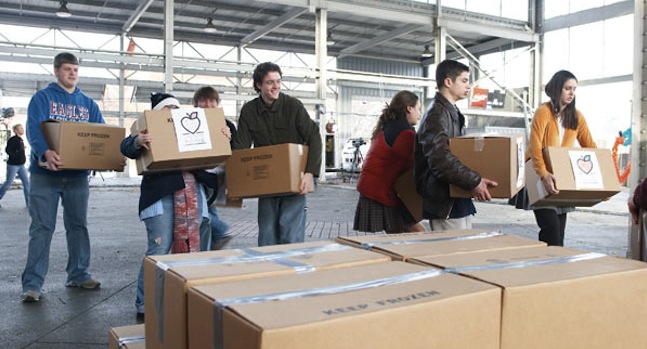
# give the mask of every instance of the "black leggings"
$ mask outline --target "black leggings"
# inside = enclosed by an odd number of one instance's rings
[[[539,240],[545,242],[550,246],[564,246],[564,241],[565,229],[567,218],[566,212],[558,215],[556,211],[552,209],[535,209],[533,211],[538,225],[540,229],[539,236]]]

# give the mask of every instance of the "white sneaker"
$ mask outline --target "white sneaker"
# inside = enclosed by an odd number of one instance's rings
[[[21,301],[24,303],[30,303],[37,302],[40,300],[40,296],[41,296],[40,292],[30,290],[30,291],[23,292],[21,295]]]

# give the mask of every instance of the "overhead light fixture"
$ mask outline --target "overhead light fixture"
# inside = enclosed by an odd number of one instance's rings
[[[213,23],[213,19],[210,17],[207,19],[208,21],[205,27],[203,28],[204,32],[209,33],[216,33],[217,31],[217,29]]]
[[[71,14],[67,8],[67,1],[63,0],[64,1],[60,1],[60,5],[59,9],[56,12],[56,16],[63,18],[66,18],[71,16]]]
[[[333,37],[332,38],[332,34],[329,30],[326,42],[327,47],[328,46],[333,46],[335,43],[335,41]]]
[[[421,55],[421,58],[429,58],[433,56],[433,52],[430,50],[429,45],[425,45],[425,48]]]

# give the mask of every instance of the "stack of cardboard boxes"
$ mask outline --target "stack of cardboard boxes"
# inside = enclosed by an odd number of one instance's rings
[[[176,255],[148,256],[144,262],[147,348],[183,349],[188,348],[188,330],[200,325],[191,325],[188,307],[189,291],[193,286],[229,284],[243,280],[253,280],[265,278],[273,278],[283,275],[325,270],[359,265],[389,262],[389,257],[368,251],[361,251],[345,246],[328,242],[317,242],[308,244],[290,245],[282,245],[242,250],[230,250]]]
[[[323,348],[493,348],[500,349],[536,348],[637,348],[647,342],[647,334],[640,329],[647,319],[647,263],[559,247],[548,247],[537,241],[481,230],[369,236],[339,239],[340,244],[325,241],[278,246],[148,257],[145,265],[146,303],[145,348]],[[113,329],[114,342],[119,342],[119,333],[132,340],[138,328],[128,331]]]
[[[638,348],[647,343],[647,333],[641,329],[647,318],[647,263],[557,247],[548,247],[542,242],[496,232],[473,229],[441,232],[359,236],[338,238],[336,243],[326,241],[254,248],[146,257],[144,266],[146,317],[145,327],[116,328],[111,331],[111,343],[123,343],[122,348],[136,347],[135,339],[145,336],[145,347],[149,349],[260,348],[477,348],[507,349],[530,348]],[[227,166],[230,195],[242,197],[283,194],[297,191],[307,149],[297,145],[282,145],[232,153]],[[502,158],[503,162],[479,161],[469,163],[485,177],[499,182],[498,191],[492,191],[494,197],[508,198],[535,181],[523,158],[523,143],[518,136],[480,135],[452,140],[451,150],[466,163],[475,158]],[[546,157],[565,197],[531,197],[535,204],[560,202],[571,205],[608,198],[617,189],[608,178],[606,153],[579,149],[547,149]],[[407,177],[398,184],[409,189],[397,190],[409,208],[416,207],[416,215],[422,215],[421,199],[415,193],[412,178]],[[557,171],[565,162],[579,167],[584,174]],[[460,197],[470,194],[453,187],[453,194]],[[597,175],[592,180],[586,177],[590,172]]]

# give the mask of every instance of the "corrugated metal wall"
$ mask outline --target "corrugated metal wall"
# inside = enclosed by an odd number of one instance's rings
[[[344,144],[351,138],[362,138],[369,140],[378,116],[385,105],[395,93],[402,90],[402,86],[391,86],[383,84],[376,84],[375,88],[340,86],[339,91],[339,97],[337,109],[338,113],[335,118],[337,126],[336,137],[336,158],[340,159]],[[345,57],[337,60],[337,69],[366,72],[389,75],[423,77],[424,70],[421,64],[401,62],[395,62],[373,59],[350,57]],[[420,92],[419,97],[423,97]]]

